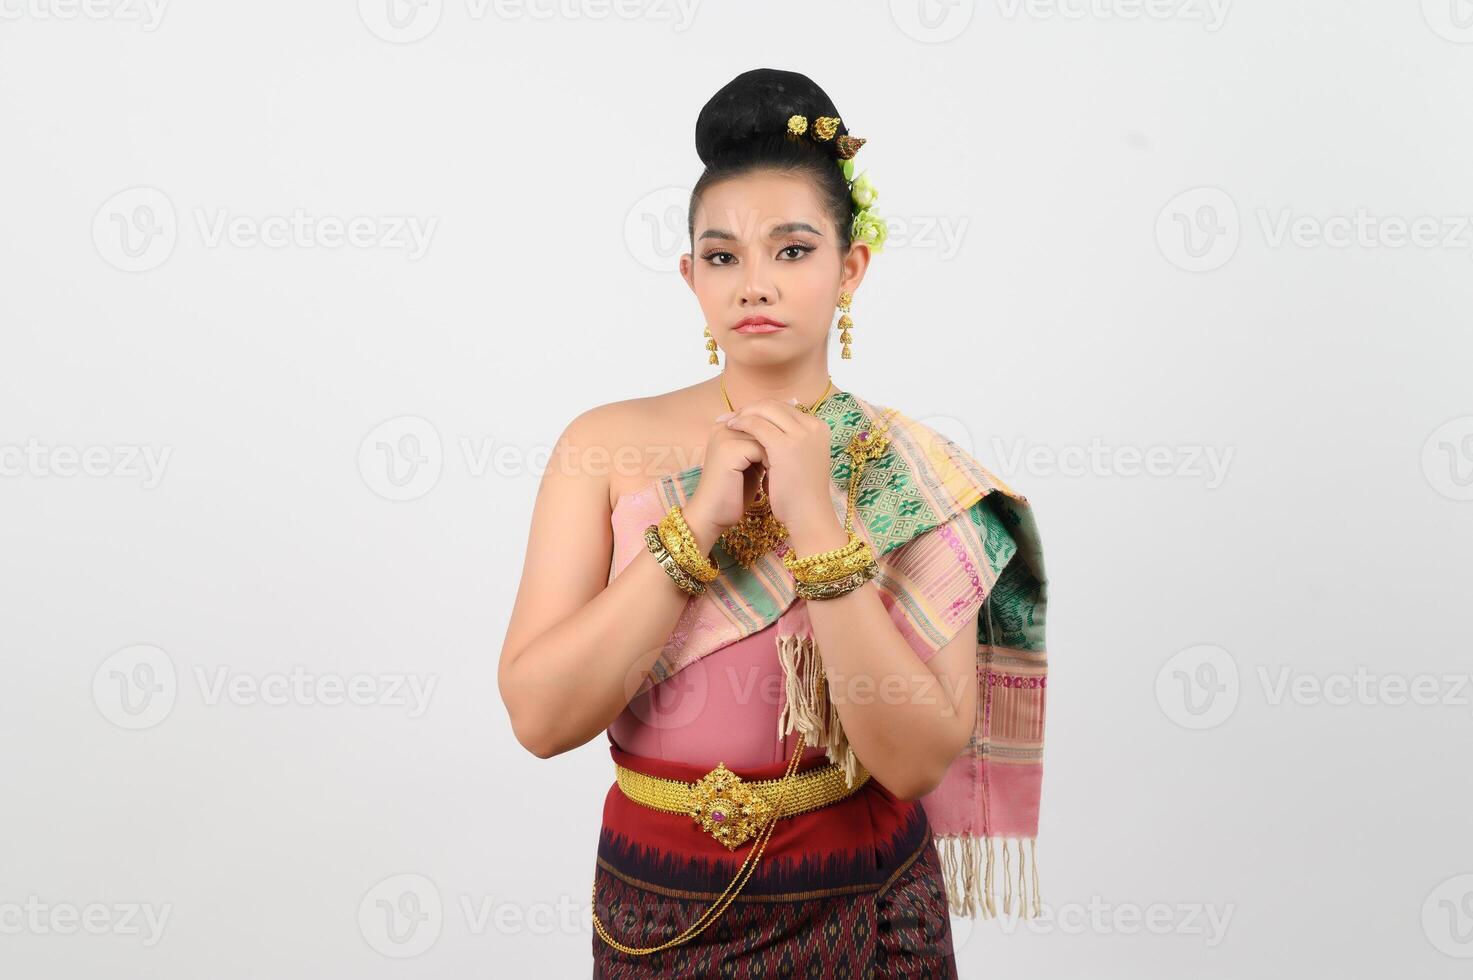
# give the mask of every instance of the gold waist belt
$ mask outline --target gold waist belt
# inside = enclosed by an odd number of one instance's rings
[[[721,764],[693,783],[647,775],[616,763],[616,782],[623,794],[634,802],[659,811],[687,814],[705,831],[731,850],[759,834],[769,821],[808,812],[839,801],[855,793],[871,776],[861,765],[854,786],[847,785],[842,767],[831,764],[787,777],[784,801],[778,813],[778,800],[784,777],[747,782]]]

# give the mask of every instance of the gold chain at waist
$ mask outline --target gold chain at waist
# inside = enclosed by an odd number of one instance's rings
[[[839,801],[856,792],[871,776],[861,765],[854,785],[848,785],[842,767],[831,764],[788,777],[782,813],[776,813],[783,778],[747,782],[720,763],[698,781],[688,782],[651,776],[616,763],[616,782],[626,797],[643,806],[666,812],[686,814],[730,850],[758,834],[775,813],[778,819],[811,811]]]

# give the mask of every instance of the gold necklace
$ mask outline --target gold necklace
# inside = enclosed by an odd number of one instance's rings
[[[739,522],[726,530],[718,539],[725,550],[744,568],[750,569],[762,555],[766,554],[788,537],[789,531],[772,513],[767,493],[767,473],[765,467],[755,497]],[[821,397],[810,406],[799,403],[796,407],[806,414],[814,414],[834,387],[830,376]],[[724,377],[717,377],[722,393],[730,411],[736,411],[724,386]]]
[[[811,415],[826,399],[833,387],[831,375],[823,393],[810,407],[799,402],[795,407],[799,410]],[[724,385],[724,376],[718,376],[718,381],[729,411],[736,411]]]

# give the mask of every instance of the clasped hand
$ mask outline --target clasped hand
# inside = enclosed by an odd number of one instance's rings
[[[717,417],[707,449],[701,482],[695,494],[707,504],[710,517],[724,529],[738,522],[757,486],[753,476],[765,467],[769,505],[774,516],[786,526],[793,537],[823,533],[840,526],[831,499],[831,431],[825,420],[799,410],[794,403],[765,397],[739,409]]]

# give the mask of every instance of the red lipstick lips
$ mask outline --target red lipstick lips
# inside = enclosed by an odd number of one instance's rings
[[[772,318],[759,315],[755,315],[744,318],[738,322],[734,328],[736,332],[749,334],[770,333],[786,328],[786,325]]]

